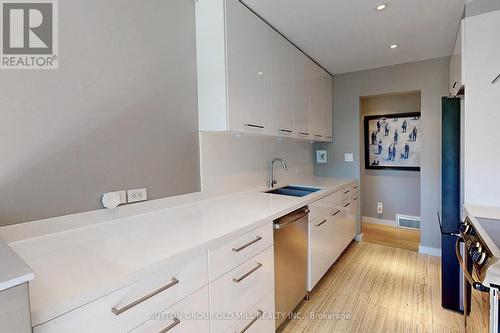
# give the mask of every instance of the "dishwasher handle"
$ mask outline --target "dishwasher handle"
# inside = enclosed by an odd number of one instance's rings
[[[306,207],[291,213],[275,221],[274,222],[274,229],[278,230],[283,229],[301,220],[309,214],[310,210]]]

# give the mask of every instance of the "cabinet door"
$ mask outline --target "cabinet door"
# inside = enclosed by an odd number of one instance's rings
[[[309,97],[307,73],[308,73],[308,59],[304,54],[297,49],[294,49],[293,64],[293,84],[294,88],[293,105],[293,111],[294,131],[296,131],[298,136],[307,138],[310,136],[309,129]]]
[[[272,69],[271,80],[271,95],[272,105],[273,127],[273,134],[281,136],[291,136],[293,133],[293,85],[292,81],[293,63],[293,51],[294,47],[284,38],[276,32],[272,30],[271,37]]]
[[[312,60],[308,59],[308,74],[309,96],[309,109],[310,129],[310,133],[314,139],[322,140],[324,136],[323,133],[323,125],[322,92],[322,69],[316,64]]]
[[[464,76],[466,87],[465,110],[465,161],[465,201],[480,202],[485,205],[496,205],[500,199],[498,171],[500,167],[500,158],[494,145],[500,141],[500,132],[497,127],[500,122],[500,44],[498,40],[498,33],[500,29],[500,10],[488,13],[465,18],[465,22]]]
[[[324,125],[323,133],[326,140],[331,141],[333,138],[332,124],[333,110],[333,89],[332,78],[326,71],[322,71],[322,97],[323,119],[323,127]]]
[[[238,1],[226,1],[227,84],[228,96],[228,119],[230,131],[249,131],[264,134],[271,134],[272,130],[271,107],[271,62],[270,39],[271,30],[269,26]]]

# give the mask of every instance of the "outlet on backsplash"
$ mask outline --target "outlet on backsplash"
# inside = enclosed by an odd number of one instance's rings
[[[127,193],[128,203],[143,201],[147,200],[147,189],[145,188],[139,188],[141,189],[137,189],[127,190]]]

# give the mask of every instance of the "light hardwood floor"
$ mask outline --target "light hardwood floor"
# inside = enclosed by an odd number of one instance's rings
[[[362,223],[363,240],[367,242],[372,243],[410,250],[418,252],[420,240],[420,233],[418,230],[414,230],[370,223]]]
[[[421,254],[412,251],[363,242],[353,242],[338,261],[323,278],[312,293],[310,301],[303,301],[296,310],[304,317],[289,321],[284,328],[283,332],[365,332],[369,333],[410,332],[441,332],[445,333],[463,332],[463,315],[443,309],[440,303],[440,258]],[[349,319],[320,319],[308,316],[312,313],[318,315],[345,314]]]

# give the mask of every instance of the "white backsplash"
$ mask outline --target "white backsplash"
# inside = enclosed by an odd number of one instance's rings
[[[240,191],[261,186],[266,186],[268,162],[275,157],[279,157],[285,160],[288,166],[287,173],[282,169],[281,164],[275,164],[276,177],[279,183],[291,183],[295,180],[313,175],[313,145],[308,142],[290,139],[280,141],[276,138],[270,137],[245,135],[241,136],[225,133],[200,132],[200,150],[202,191],[206,194],[217,195]]]

